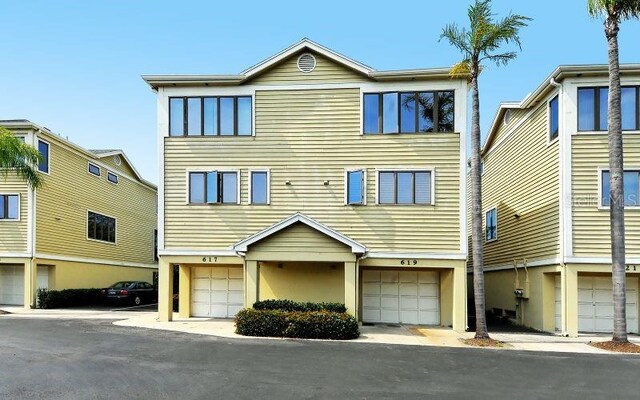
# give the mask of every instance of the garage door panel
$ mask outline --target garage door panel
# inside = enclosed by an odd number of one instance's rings
[[[593,285],[594,289],[605,289],[611,292],[612,288],[612,279],[609,277],[594,277],[593,280]]]
[[[237,313],[244,307],[240,306],[229,305],[228,310],[227,309],[228,314],[232,316],[237,314]]]
[[[420,271],[418,275],[419,283],[428,283],[439,284],[439,274],[438,272],[428,271]]]
[[[207,303],[207,305],[210,301],[210,291],[208,290],[194,290],[192,294],[192,301],[197,302],[203,303]]]
[[[226,291],[228,288],[228,280],[224,279],[225,280],[219,279],[213,279],[209,282],[211,282],[211,289],[214,290],[221,290]]]
[[[214,303],[226,303],[227,301],[227,291],[211,291],[211,302]]]
[[[406,309],[413,310],[413,309],[417,310],[418,308],[418,298],[416,297],[409,297],[401,296],[400,299],[400,308],[402,309]]]
[[[416,310],[414,311],[406,310],[401,311],[400,320],[401,323],[410,324],[419,324],[419,312]]]
[[[207,316],[210,312],[210,307],[208,303],[205,304],[201,303],[193,303],[192,306],[192,314],[195,316]]]
[[[397,283],[393,284],[394,283],[382,283],[381,286],[381,293],[383,296],[386,295],[392,295],[397,296],[399,291],[399,288]]]
[[[438,299],[434,298],[435,299],[429,299],[421,298],[419,302],[419,306],[420,310],[438,310],[439,308],[439,303]]]
[[[228,283],[228,286],[229,290],[243,290],[244,287],[243,280],[239,279],[230,279]]]
[[[193,281],[193,288],[196,290],[209,290],[210,288],[210,281],[211,280],[207,279],[198,278]]]
[[[24,301],[24,266],[20,265],[4,265],[0,267],[0,304],[13,305],[22,305]]]
[[[370,295],[380,295],[380,284],[381,283],[378,282],[374,283],[364,283],[363,286],[363,293],[366,293]]]
[[[421,284],[419,287],[419,293],[417,293],[421,296],[430,297],[438,297],[439,295],[439,286],[436,284],[432,284],[428,283],[430,284]]]
[[[589,290],[593,289],[593,277],[579,277],[578,280],[578,289],[589,289]]]
[[[399,279],[399,277],[398,272],[394,271],[382,271],[380,272],[381,278],[381,282],[386,283],[398,283]]]
[[[368,308],[366,307],[376,308],[380,308],[381,304],[381,298],[378,296],[369,296],[365,295],[364,297],[363,295],[363,307]]]
[[[363,270],[362,273],[363,278],[363,282],[375,282],[379,283],[381,280],[381,275],[380,271],[370,270]]]
[[[594,289],[591,288],[587,289],[579,289],[578,292],[578,301],[581,302],[592,302],[593,300],[593,290]]]
[[[402,295],[408,295],[417,296],[418,294],[418,287],[417,283],[401,283],[399,287],[399,294]]]
[[[580,316],[592,318],[593,314],[593,305],[590,301],[589,303],[579,303],[578,308],[578,315]]]
[[[607,289],[609,290],[599,289],[595,289],[594,292],[594,301],[596,302],[609,303],[611,306],[613,303],[613,293],[611,288]]]
[[[399,315],[399,311],[397,310],[392,310],[382,309],[381,312],[381,322],[396,323],[400,322]]]
[[[404,283],[417,283],[418,281],[418,273],[415,271],[400,271],[399,274],[399,282]]]
[[[211,268],[211,278],[226,279],[228,279],[229,273],[229,268],[216,267],[212,267],[214,268]]]
[[[195,268],[192,270],[195,278],[210,278],[212,268],[197,267],[199,268]]]
[[[232,291],[234,292],[229,292],[228,296],[228,300],[229,304],[239,304],[241,305],[244,301],[244,293],[239,291]]]
[[[363,309],[363,320],[366,321],[371,321],[376,322],[381,321],[381,310],[379,309]]]
[[[398,309],[399,305],[399,298],[397,297],[383,297],[385,296],[381,297],[381,307],[383,308],[387,308]]]
[[[637,319],[638,311],[637,306],[638,305],[634,304],[627,303],[627,310],[626,308],[627,318],[630,319]]]
[[[420,324],[429,325],[438,325],[440,322],[440,315],[438,311],[420,311],[419,316],[419,322]]]
[[[241,268],[229,268],[228,277],[231,279],[243,279],[243,269]]]

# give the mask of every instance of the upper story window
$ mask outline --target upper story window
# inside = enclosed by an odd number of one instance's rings
[[[109,171],[107,173],[107,180],[112,183],[114,184],[118,184],[118,175]]]
[[[112,243],[116,243],[116,218],[111,217],[94,212],[88,210],[87,234],[87,238],[90,239]]]
[[[378,174],[378,204],[418,204],[429,205],[433,204],[432,199],[432,171],[380,171]]]
[[[250,192],[250,200],[251,204],[269,204],[269,173],[266,171],[250,171],[250,183],[251,187]]]
[[[640,205],[640,171],[624,171],[623,182],[624,180],[624,187],[623,192],[625,206],[635,207]],[[609,207],[611,203],[610,184],[610,171],[604,170],[601,177],[601,206]]]
[[[557,95],[551,100],[549,102],[549,138],[551,142],[558,137],[559,133],[559,99]]]
[[[18,194],[0,194],[0,220],[20,220],[20,213],[19,206],[20,198]]]
[[[586,87],[578,89],[578,131],[608,131],[608,87]],[[621,87],[621,100],[622,130],[640,130],[640,87],[636,86]]]
[[[365,187],[365,170],[353,170],[351,171],[347,171],[346,176],[346,204],[353,205],[364,205],[366,196]]]
[[[156,229],[154,229],[153,234],[153,256],[155,261],[157,261],[159,260],[158,253],[158,230]]]
[[[488,243],[488,241],[497,240],[497,209],[495,207],[486,212],[485,217],[485,239]]]
[[[218,203],[229,204],[239,204],[238,191],[238,171],[210,171],[206,172],[189,172],[189,203],[194,204],[214,204]]]
[[[363,133],[367,134],[388,133],[450,132],[455,132],[454,119],[454,91],[426,91],[424,92],[406,92],[368,93],[364,94],[363,103]]]
[[[42,160],[40,162],[38,166],[38,169],[40,172],[49,173],[49,147],[50,149],[49,143],[39,139],[38,142],[38,150],[42,156]]]
[[[252,132],[252,96],[221,96],[219,97],[173,97],[169,99],[169,136],[250,136]]]
[[[101,176],[101,168],[98,166],[94,164],[90,163],[88,163],[88,172],[96,176]]]

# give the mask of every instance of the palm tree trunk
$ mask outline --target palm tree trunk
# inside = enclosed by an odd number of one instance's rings
[[[605,23],[605,32],[608,43],[609,75],[608,124],[609,163],[610,173],[610,206],[612,273],[614,315],[613,342],[627,342],[625,275],[625,228],[624,224],[623,141],[621,125],[621,94],[619,68],[618,39],[619,24],[616,18],[608,17]]]
[[[483,241],[484,235],[482,223],[482,210],[480,161],[480,120],[479,101],[478,78],[479,69],[474,65],[471,73],[472,103],[471,155],[471,181],[472,191],[471,195],[472,207],[472,239],[473,273],[474,294],[476,321],[476,331],[475,338],[489,338],[486,320],[483,263]]]

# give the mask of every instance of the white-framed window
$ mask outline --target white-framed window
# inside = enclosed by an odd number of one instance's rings
[[[20,221],[20,195],[16,193],[2,193],[0,196],[0,221]]]
[[[411,169],[401,170],[377,170],[377,204],[386,205],[433,205],[434,201],[435,171],[426,169]]]
[[[153,232],[153,257],[154,261],[158,261],[159,260],[158,251],[158,229],[154,229]]]
[[[118,175],[110,171],[107,171],[107,180],[112,183],[114,184],[118,184]]]
[[[38,150],[43,157],[38,165],[38,170],[48,175],[50,171],[50,144],[42,139],[38,139]]]
[[[366,169],[351,169],[345,171],[345,205],[366,205]]]
[[[188,97],[169,97],[169,136],[251,136],[253,132],[252,122],[253,102],[252,95],[236,96]]]
[[[90,162],[88,164],[88,172],[93,175],[98,177],[101,176],[101,168],[95,164],[94,164]]]
[[[92,240],[114,244],[116,244],[116,238],[117,222],[115,217],[109,216],[89,210],[87,212],[87,239]]]
[[[497,213],[497,209],[498,208],[494,207],[485,212],[485,238],[486,242],[497,240],[497,232],[498,226]]]
[[[624,207],[636,207],[640,206],[640,169],[633,169],[631,170],[625,170],[623,178],[624,184],[623,194],[624,198]],[[601,169],[599,178],[600,182],[600,207],[606,208],[610,207],[611,202],[610,193],[610,173],[608,169]]]
[[[270,204],[270,170],[251,170],[249,173],[249,204],[261,205],[266,205]]]
[[[188,172],[188,204],[240,204],[240,199],[239,189],[240,177],[239,171],[225,171],[214,170],[210,171],[192,171]]]
[[[549,142],[551,142],[558,138],[559,134],[559,96],[557,95],[548,102],[549,137]]]

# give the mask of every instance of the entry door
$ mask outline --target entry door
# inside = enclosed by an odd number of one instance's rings
[[[0,265],[0,304],[11,305],[23,305],[24,301],[24,265]]]
[[[192,315],[198,317],[230,318],[235,316],[237,312],[243,308],[244,302],[244,293],[243,268],[209,267],[194,267],[192,274]]]
[[[363,274],[362,292],[363,312],[363,322],[398,323],[432,325],[440,325],[439,273],[432,271],[405,271],[371,270],[364,269]]]

